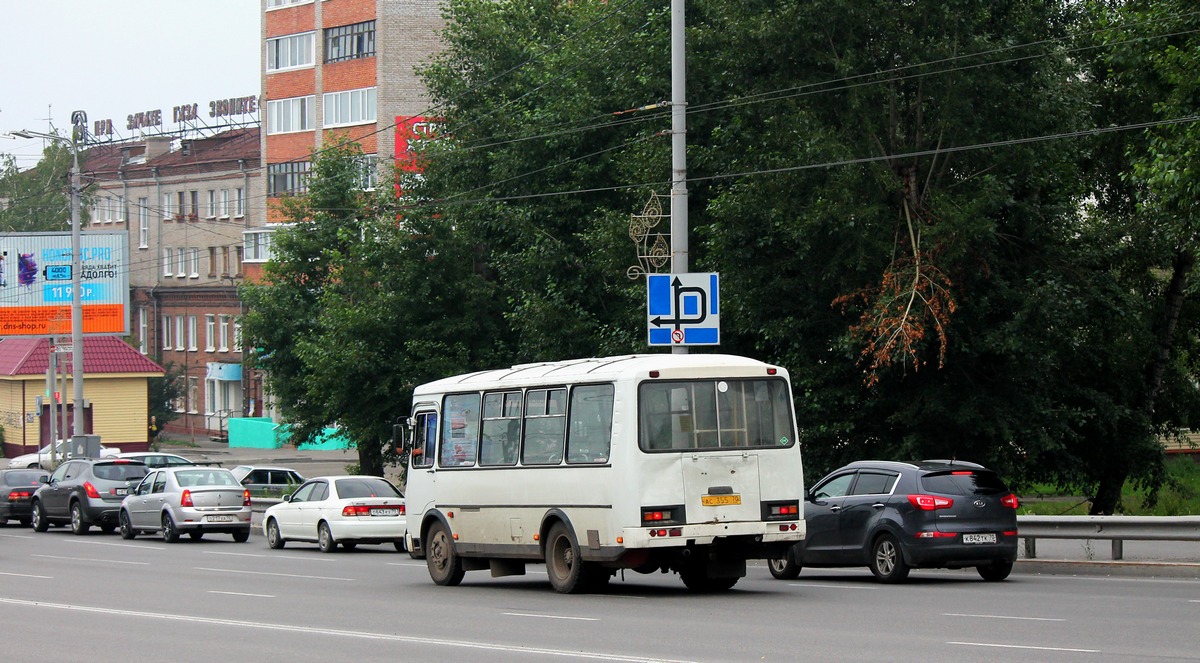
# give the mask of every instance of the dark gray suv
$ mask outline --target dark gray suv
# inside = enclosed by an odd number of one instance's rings
[[[61,464],[33,494],[31,504],[33,529],[38,532],[45,532],[52,523],[69,523],[73,533],[81,535],[87,533],[94,523],[107,533],[116,530],[122,500],[147,474],[147,466],[139,461],[128,459],[84,459],[76,458]]]
[[[902,582],[913,568],[976,568],[983,580],[1000,581],[1009,575],[1017,556],[1017,499],[996,474],[980,465],[961,461],[931,460],[917,462],[857,461],[839,469],[819,481],[806,497],[804,512],[807,532],[804,540],[794,545],[785,559],[770,560],[768,566],[774,578],[795,579],[804,567],[868,566],[880,582]]]

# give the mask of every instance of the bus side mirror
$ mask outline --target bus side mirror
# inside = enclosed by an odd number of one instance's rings
[[[411,430],[409,422],[413,421],[410,419],[403,423],[398,423],[393,425],[392,445],[397,454],[402,458],[406,458],[410,450],[409,442],[410,438],[409,431]]]

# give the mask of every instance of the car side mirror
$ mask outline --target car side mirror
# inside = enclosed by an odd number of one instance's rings
[[[46,484],[50,483],[50,479],[49,475],[40,475],[38,479],[39,483]]]
[[[291,502],[292,500],[292,495],[290,494],[284,494],[282,497],[282,501],[285,502]]]

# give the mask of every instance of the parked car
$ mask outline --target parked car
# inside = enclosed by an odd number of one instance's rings
[[[229,470],[216,467],[185,466],[152,469],[122,502],[119,517],[121,537],[132,540],[139,533],[161,531],[163,540],[169,543],[177,542],[182,532],[195,540],[201,539],[205,533],[228,533],[239,543],[248,541],[251,529],[251,497],[249,489],[241,485]]]
[[[19,455],[9,460],[8,468],[33,468],[48,469],[51,461],[51,444],[46,444],[36,452]],[[55,450],[57,458],[60,462],[71,456],[69,444],[65,445],[63,440],[58,440]],[[101,445],[100,450],[100,458],[114,458],[120,453],[120,449],[111,449]],[[64,458],[64,449],[67,453]]]
[[[106,534],[116,529],[122,500],[146,475],[147,467],[139,461],[127,459],[90,459],[74,458],[60,465],[34,493],[31,499],[31,523],[36,532],[45,532],[52,523],[69,523],[73,532],[78,535],[86,534],[92,525],[98,525]]]
[[[293,494],[284,496],[284,501],[268,508],[263,517],[264,533],[271,548],[280,549],[289,541],[316,542],[322,552],[333,552],[340,543],[345,550],[353,550],[359,543],[374,544],[392,542],[398,551],[403,551],[406,526],[406,508],[404,498],[398,489],[383,477],[371,476],[331,476],[311,479],[299,487]]]
[[[785,559],[769,560],[768,567],[774,578],[795,579],[804,567],[868,566],[878,580],[890,583],[904,581],[912,568],[976,568],[983,580],[1000,581],[1009,575],[1017,556],[1017,499],[996,473],[980,465],[961,461],[932,460],[918,462],[858,461],[838,469],[818,482],[806,497],[804,510],[807,532],[804,540],[794,545]]]
[[[36,469],[8,469],[0,471],[0,526],[6,525],[8,520],[15,520],[24,526],[29,526],[31,522],[31,499],[33,494],[41,484],[41,478],[48,477],[44,471]]]
[[[282,495],[291,493],[306,480],[301,474],[289,468],[269,466],[253,466],[239,465],[230,470],[242,485],[250,489],[253,495],[262,495],[269,494]]]
[[[146,464],[148,468],[155,469],[165,467],[188,466],[220,466],[218,461],[195,461],[176,454],[157,452],[126,452],[118,454],[118,458],[127,458],[139,460]]]

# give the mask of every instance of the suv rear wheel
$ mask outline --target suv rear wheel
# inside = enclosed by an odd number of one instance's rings
[[[90,524],[84,519],[81,506],[78,500],[71,503],[70,512],[70,524],[72,533],[79,535],[83,535],[87,534],[90,528]]]
[[[1011,573],[1013,566],[1013,562],[998,560],[988,564],[977,566],[978,573],[984,580],[992,582],[1001,581],[1007,578]]]

